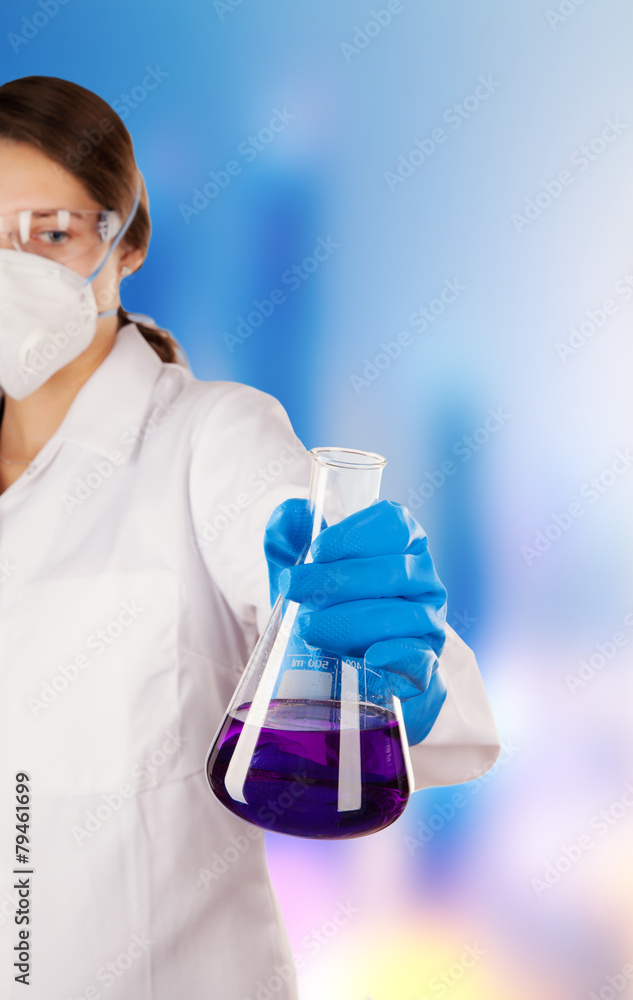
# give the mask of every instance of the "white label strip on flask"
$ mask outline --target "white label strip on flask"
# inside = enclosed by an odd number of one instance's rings
[[[269,655],[225,775],[224,782],[226,790],[234,801],[247,803],[243,790],[245,781],[258,740],[267,715],[270,701],[284,653],[289,640],[296,615],[300,605],[291,601],[283,618]]]
[[[399,724],[400,730],[402,750],[405,767],[409,788],[409,793],[412,794],[415,788],[415,780],[406,731],[400,700],[398,696],[393,695],[393,709]]]
[[[225,775],[224,782],[226,790],[232,799],[247,804],[243,788],[250,765],[268,710],[271,698],[300,604],[290,600],[270,652]],[[313,522],[312,541],[316,536],[315,523],[320,527],[324,485],[317,496]],[[303,563],[308,563],[313,561],[309,549]]]
[[[339,778],[338,783],[338,811],[346,811],[357,810],[361,807],[362,797],[359,716],[359,700],[358,667],[352,662],[342,658],[340,718]]]

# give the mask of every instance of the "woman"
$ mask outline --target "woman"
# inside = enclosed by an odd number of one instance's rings
[[[209,791],[203,769],[207,750],[275,597],[281,569],[294,563],[288,502],[307,497],[311,461],[278,400],[252,387],[228,381],[195,380],[170,334],[125,312],[119,301],[120,279],[143,266],[150,235],[147,195],[126,128],[110,107],[86,89],[56,78],[29,77],[0,86],[0,633],[2,808],[0,909],[1,995],[14,996],[29,982],[33,1000],[54,997],[171,1000],[178,995],[233,1000],[269,993],[283,1000],[296,997],[294,966],[266,869],[263,833],[224,810]],[[388,502],[375,506],[382,531],[405,531],[393,562],[399,604],[429,621],[423,637],[406,639],[410,656],[385,669],[402,696],[417,788],[464,781],[489,769],[499,753],[498,737],[473,654],[445,623],[445,594],[427,553],[407,564],[404,553],[425,535],[403,507]],[[424,564],[426,593],[403,603],[406,567]],[[393,592],[363,593],[358,558],[345,561],[357,591],[345,599],[393,597]],[[366,635],[365,647],[398,631]]]

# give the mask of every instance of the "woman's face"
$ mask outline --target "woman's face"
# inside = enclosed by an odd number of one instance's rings
[[[93,199],[79,180],[41,151],[28,144],[0,139],[0,217],[24,209],[60,208],[73,210],[105,208]],[[119,306],[120,269],[123,261],[134,270],[142,263],[143,255],[140,250],[126,251],[123,241],[113,252],[92,285],[99,312]],[[86,278],[105,257],[109,244],[102,244],[64,264]],[[13,247],[6,235],[0,233],[0,247]]]

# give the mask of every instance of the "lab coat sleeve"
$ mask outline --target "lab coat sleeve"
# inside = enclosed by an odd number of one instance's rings
[[[473,652],[455,631],[447,624],[445,645],[439,659],[438,669],[445,680],[447,691],[446,697],[432,728],[423,741],[409,748],[416,789],[461,783],[479,777],[491,768],[501,752],[500,739],[482,678]]]
[[[281,403],[274,396],[240,383],[226,383],[223,396],[198,423],[191,464],[190,495],[192,514],[202,557],[253,647],[270,614],[268,571],[263,545],[264,532],[272,511],[281,501],[293,497],[308,498],[312,457],[296,435]],[[448,625],[447,639],[438,664],[446,683],[447,695],[433,727],[422,742],[410,748],[415,789],[460,783],[482,775],[492,766],[500,752],[500,740],[474,653]]]
[[[268,571],[263,545],[266,524],[276,506],[290,497],[308,498],[309,492],[311,459],[306,448],[296,435],[284,407],[274,396],[245,384],[221,383],[221,398],[198,417],[194,436],[189,483],[191,512],[199,550],[208,570],[240,624],[252,647],[270,615]]]

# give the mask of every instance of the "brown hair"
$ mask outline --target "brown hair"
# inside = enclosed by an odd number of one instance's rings
[[[147,192],[144,181],[136,164],[131,136],[120,118],[110,106],[96,94],[77,84],[60,78],[45,76],[29,76],[7,82],[0,87],[0,137],[35,146],[81,181],[88,192],[103,208],[115,210],[123,220],[127,217],[132,207],[139,178],[141,182],[140,201],[135,215],[123,239],[123,243],[146,252],[151,232]],[[187,365],[183,350],[167,330],[136,321],[137,328],[163,361]],[[121,306],[117,312],[121,326],[130,322],[126,311]]]

